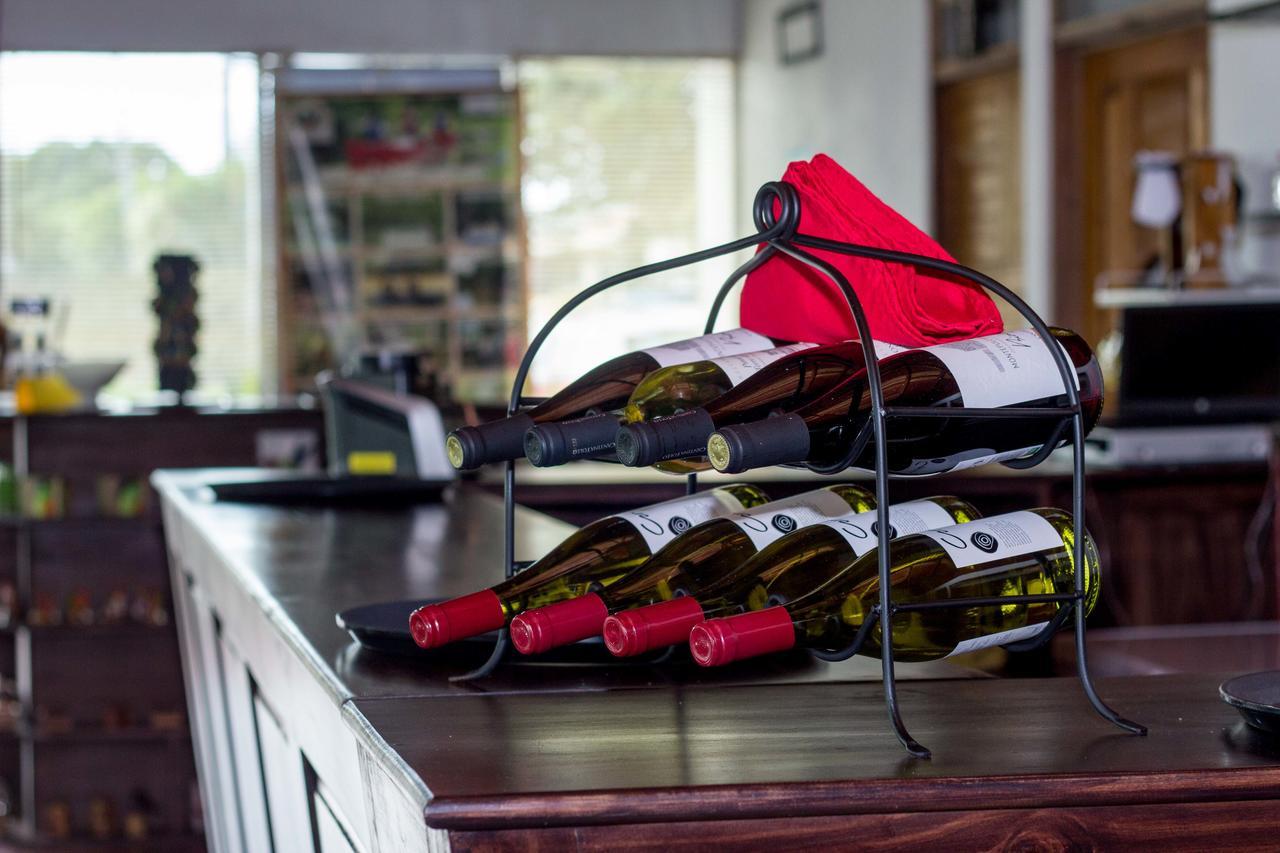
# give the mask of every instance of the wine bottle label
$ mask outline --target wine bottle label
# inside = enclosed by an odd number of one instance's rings
[[[815,343],[797,343],[769,349],[709,359],[713,363],[720,367],[733,385],[737,385],[771,363],[793,353],[817,347]]]
[[[774,501],[746,511],[728,516],[751,540],[758,550],[779,538],[800,528],[823,522],[849,513],[849,504],[838,495],[828,489],[819,489],[785,499]]]
[[[974,458],[964,459],[957,462],[949,470],[958,471],[981,466],[986,464],[1016,459],[1028,456],[1039,450],[1042,445],[1036,445],[1028,447],[997,453],[991,453]]]
[[[996,408],[1056,396],[1064,393],[1064,385],[1056,363],[1048,347],[1034,330],[1022,330],[932,346],[924,349],[942,361],[954,377],[965,407]],[[1078,389],[1079,381],[1073,368],[1072,375]]]
[[[960,642],[946,657],[949,657],[992,647],[1009,644],[1029,639],[1037,635],[1049,623],[1041,622],[1035,624],[1000,632]]]
[[[748,330],[739,328],[723,332],[701,336],[642,350],[651,357],[662,367],[768,349],[773,345],[773,341],[764,336]]]
[[[1021,511],[927,531],[923,533],[942,546],[957,568],[966,567],[1042,551],[1061,548],[1063,544],[1061,535],[1046,519],[1032,512]]]
[[[873,351],[875,352],[877,360],[881,360],[893,355],[910,350],[912,348],[885,342],[873,340]]]
[[[891,538],[952,525],[955,519],[946,509],[929,499],[892,505],[888,509]],[[878,513],[875,509],[859,513],[850,513],[842,517],[821,522],[841,533],[852,548],[856,556],[861,556],[874,548],[878,541]]]
[[[894,473],[913,476],[931,476],[953,471],[959,471],[992,463],[1024,457],[1040,449],[1039,445],[1003,452],[996,452],[989,448],[981,448],[973,449],[949,456],[925,459],[916,459],[905,465]]]
[[[744,511],[744,507],[731,493],[713,490],[694,494],[635,510],[620,513],[616,516],[630,522],[644,538],[653,554],[673,539],[696,525],[708,520]]]

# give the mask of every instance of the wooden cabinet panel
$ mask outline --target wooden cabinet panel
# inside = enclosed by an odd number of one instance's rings
[[[1079,283],[1085,327],[1079,330],[1094,344],[1110,330],[1109,312],[1093,308],[1093,293],[1099,273],[1138,270],[1157,252],[1161,236],[1132,222],[1130,215],[1134,182],[1133,156],[1140,150],[1164,150],[1180,155],[1205,146],[1208,138],[1205,32],[1203,26],[1087,55],[1077,64],[1082,80],[1080,113],[1083,120],[1078,146],[1066,154],[1067,158],[1082,150],[1084,194],[1082,217],[1085,280]],[[1074,291],[1076,282],[1060,282]]]
[[[226,701],[226,721],[238,797],[239,814],[241,819],[240,830],[246,851],[270,850],[270,828],[261,768],[254,710],[253,686],[243,659],[235,647],[225,635],[219,635],[220,666]]]
[[[310,809],[301,754],[289,741],[275,714],[259,697],[254,697],[254,709],[267,805],[275,853],[313,853],[314,847],[310,816]]]
[[[1021,284],[1021,169],[1019,73],[1016,69],[1010,69],[938,87],[936,98],[937,121],[938,239],[958,261],[985,272],[1018,292]],[[1024,323],[1016,312],[999,302],[1007,324],[1020,328]]]
[[[1274,851],[1274,827],[1280,819],[1280,803],[1264,801],[1063,809],[1014,809],[741,821],[713,821],[654,825],[602,826],[502,832],[457,832],[450,835],[453,851],[609,851],[651,849],[656,846],[668,851],[733,850],[807,851],[821,849],[857,849],[863,851],[918,849],[961,850],[1073,850],[1158,849],[1162,851],[1200,851],[1229,845],[1233,850]]]

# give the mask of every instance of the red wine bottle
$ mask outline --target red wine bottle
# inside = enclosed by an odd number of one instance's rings
[[[681,473],[710,468],[705,456],[707,439],[718,429],[729,425],[749,422],[795,410],[861,372],[865,366],[865,353],[860,341],[849,341],[796,352],[770,364],[702,406],[655,419],[636,419],[618,429],[615,440],[617,457],[622,464],[640,468],[665,462],[664,469]],[[875,341],[874,350],[881,360],[906,348]]]
[[[656,370],[641,381],[629,397],[623,411],[627,419],[640,420],[674,415],[717,398],[771,365],[818,346],[810,343],[793,343],[768,349],[688,362]],[[525,453],[531,464],[540,467],[556,466],[578,458],[591,458],[613,453],[619,421],[613,413],[596,416],[543,424],[531,428],[525,435]]]
[[[879,363],[886,406],[924,407],[1060,407],[1068,404],[1059,369],[1044,341],[1030,329],[900,352]],[[730,474],[768,465],[806,462],[824,467],[839,466],[852,456],[851,466],[872,469],[875,461],[870,425],[871,391],[864,372],[791,414],[719,429],[708,441],[707,454],[716,469]],[[915,475],[933,474],[1032,455],[1053,438],[1062,419],[1058,417],[987,419],[959,416],[948,418],[892,418],[888,424],[888,470],[894,474]],[[1103,407],[1102,372],[1088,344],[1077,335],[1064,329],[1052,329],[1053,336],[1073,364],[1087,432],[1092,429]],[[1062,444],[1072,437],[1069,429],[1057,435]]]
[[[704,359],[768,349],[781,342],[744,329],[736,329],[640,350],[614,358],[594,368],[542,403],[516,415],[476,426],[464,426],[452,432],[446,440],[447,455],[455,468],[472,469],[485,464],[519,458],[524,455],[524,435],[532,427],[541,423],[569,420],[618,409],[625,404],[634,389],[649,374],[666,366]]]

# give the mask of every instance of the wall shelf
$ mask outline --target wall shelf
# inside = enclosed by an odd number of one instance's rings
[[[1217,289],[1189,290],[1172,290],[1157,288],[1121,288],[1099,289],[1094,292],[1094,304],[1101,308],[1167,307],[1196,307],[1220,305],[1265,304],[1280,303],[1280,286],[1261,287],[1229,287]]]
[[[221,467],[255,465],[259,433],[276,430],[314,432],[322,455],[323,432],[318,410],[197,411],[160,410],[123,417],[90,413],[56,417],[0,418],[0,431],[9,430],[2,447],[15,469],[65,481],[67,514],[59,518],[0,517],[0,534],[10,555],[0,575],[16,591],[15,617],[0,632],[0,672],[14,679],[22,717],[0,736],[0,773],[13,791],[8,836],[0,840],[0,849],[18,840],[39,850],[201,850],[206,844],[199,834],[171,834],[140,841],[89,839],[84,821],[87,799],[106,792],[122,815],[130,791],[143,790],[155,801],[157,827],[191,830],[191,790],[195,777],[194,755],[185,725],[175,730],[149,727],[149,709],[186,711],[160,514],[155,501],[138,517],[99,515],[96,477],[106,474],[145,478],[157,467]],[[26,622],[35,601],[50,601],[61,607],[79,589],[87,594],[97,614],[113,592],[160,594],[170,623],[157,625],[127,619],[114,623],[32,625]],[[45,807],[56,799],[70,804],[77,836],[69,840],[48,839],[38,831]],[[112,729],[93,726],[105,708],[117,703],[138,712],[139,725]],[[88,724],[62,731],[39,729],[34,710],[43,706]]]

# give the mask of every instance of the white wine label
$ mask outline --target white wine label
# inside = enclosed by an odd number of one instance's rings
[[[819,489],[769,503],[728,516],[753,542],[757,550],[783,536],[800,528],[823,522],[835,517],[848,514],[850,510],[849,504],[838,495],[827,489]]]
[[[879,341],[873,340],[873,350],[876,354],[877,360],[881,360],[893,355],[910,350],[912,348]]]
[[[1012,405],[1064,394],[1064,385],[1056,363],[1045,343],[1034,330],[1022,330],[927,347],[923,350],[938,357],[953,374],[965,407],[990,408]],[[1078,389],[1079,381],[1073,369],[1073,379]]]
[[[916,533],[953,524],[955,518],[946,510],[930,499],[891,505],[888,510],[892,539],[902,535]],[[874,548],[878,541],[878,514],[875,509],[821,522],[841,533],[849,543],[856,556],[861,556]]]
[[[999,453],[993,453],[959,461],[949,470],[958,471],[978,467],[986,464],[1021,458],[1028,456],[1039,450],[1042,445],[1037,445]]]
[[[797,343],[769,349],[710,359],[715,364],[720,367],[733,385],[738,384],[761,369],[785,356],[819,346],[812,343]]]
[[[712,490],[621,513],[615,516],[629,521],[644,538],[653,554],[673,539],[696,525],[708,520],[744,511],[743,505],[732,495],[727,492]]]
[[[744,329],[739,328],[723,332],[706,335],[641,350],[650,356],[662,367],[768,349],[773,345],[773,341],[763,335]]]
[[[979,448],[965,451],[951,456],[926,459],[918,459],[914,460],[895,473],[911,476],[932,476],[953,471],[958,471],[981,466],[986,464],[1024,457],[1040,449],[1039,445],[998,453],[989,448]]]
[[[996,646],[1009,644],[1032,638],[1038,634],[1048,623],[1041,622],[1035,624],[1022,627],[967,640],[960,642],[946,657],[972,652]]]
[[[1061,547],[1063,543],[1060,534],[1046,519],[1030,511],[1020,511],[927,531],[924,533],[940,544],[951,558],[957,568],[961,568]]]

